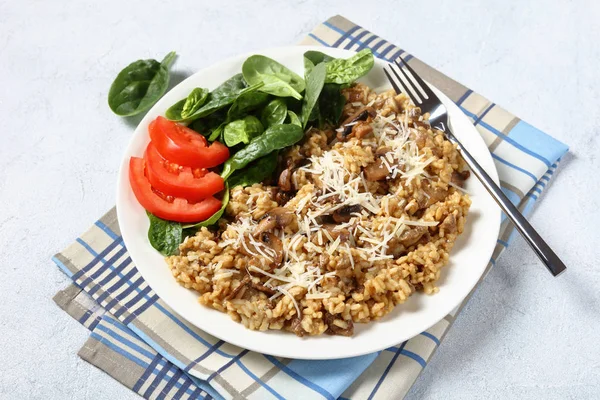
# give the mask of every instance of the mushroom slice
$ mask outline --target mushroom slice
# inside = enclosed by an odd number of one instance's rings
[[[352,213],[359,213],[362,209],[361,205],[355,204],[357,205],[346,205],[334,211],[332,215],[333,220],[337,223],[341,223],[348,222],[352,217]]]
[[[324,224],[323,223],[322,228],[328,232],[331,237],[335,240],[339,237],[341,242],[343,243],[348,241],[350,237],[351,234],[349,230],[345,228],[340,229],[336,229],[338,225],[332,224]]]
[[[239,249],[240,252],[250,257],[256,257],[262,254],[263,256],[267,253],[267,258],[271,261],[270,265],[274,268],[280,265],[283,260],[283,245],[280,239],[272,233],[268,232],[263,232],[259,237],[259,242],[255,245],[247,236],[244,240],[245,242]],[[272,252],[263,250],[259,251],[256,247],[262,247],[261,244],[271,249]]]
[[[277,291],[258,282],[251,281],[251,283],[250,283],[252,287],[253,288],[270,296],[274,295]]]
[[[275,256],[273,258],[273,265],[278,266],[282,264],[283,258],[283,244],[281,240],[276,236],[274,234],[269,232],[266,232],[261,235],[261,242],[270,247],[275,252]]]
[[[423,226],[416,226],[411,229],[405,230],[401,235],[398,240],[400,243],[406,247],[409,247],[413,245],[418,242],[421,237],[427,232],[428,232],[428,228]]]
[[[293,220],[294,216],[291,211],[284,207],[276,207],[265,214],[257,226],[253,234],[254,237],[258,237],[265,232],[270,231],[276,227],[284,227],[290,224]]]
[[[456,185],[462,188],[464,186],[464,182],[470,177],[470,170],[466,170],[462,172],[454,171],[451,176],[451,182]]]
[[[292,167],[290,166],[282,171],[279,177],[278,181],[278,185],[281,190],[287,192],[292,190]]]
[[[226,301],[235,298],[240,291],[245,287],[248,282],[250,282],[250,277],[249,275],[245,275],[243,279],[239,282],[241,283],[227,295],[224,300]]]
[[[368,181],[380,181],[386,179],[390,172],[383,162],[379,157],[375,162],[370,164],[366,167],[364,169],[365,176]]]
[[[369,117],[374,118],[376,115],[376,111],[371,107],[363,107],[354,114],[348,117],[341,125],[343,131],[338,133],[337,138],[339,141],[344,140],[353,132],[353,128],[355,124],[359,121],[368,121]]]

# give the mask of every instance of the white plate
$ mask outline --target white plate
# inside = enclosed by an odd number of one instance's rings
[[[162,256],[151,247],[147,238],[149,223],[144,211],[135,198],[128,181],[128,161],[131,156],[141,157],[149,140],[147,129],[149,123],[159,115],[163,115],[168,107],[188,94],[194,87],[205,87],[212,89],[241,70],[242,63],[251,53],[227,60],[198,72],[171,90],[149,111],[136,129],[122,160],[117,187],[117,213],[122,236],[133,262],[154,291],[177,313],[202,330],[225,341],[247,349],[276,356],[303,359],[328,359],[352,357],[377,351],[398,344],[423,332],[442,319],[466,297],[481,276],[491,256],[498,235],[500,223],[500,210],[474,176],[467,181],[466,189],[472,195],[472,204],[465,231],[460,237],[452,251],[449,264],[445,267],[439,282],[440,293],[432,296],[416,294],[381,320],[365,324],[356,324],[354,337],[328,336],[299,338],[292,334],[278,331],[260,332],[248,330],[225,314],[200,305],[197,300],[198,294],[182,287],[175,281]],[[454,103],[437,90],[433,88],[448,109],[455,134],[493,178],[498,183],[497,172],[487,147],[476,129]],[[303,53],[310,49],[318,50],[335,57],[350,57],[354,52],[338,49],[293,46],[271,49],[255,53],[269,56],[303,76]],[[374,88],[387,89],[389,85],[382,70],[385,62],[377,59],[373,70],[360,81]]]

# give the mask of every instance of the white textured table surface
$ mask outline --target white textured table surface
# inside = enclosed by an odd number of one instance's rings
[[[571,146],[571,151],[533,214],[532,221],[570,268],[560,279],[552,279],[521,239],[515,241],[476,293],[410,393],[409,398],[521,398],[532,399],[597,398],[600,387],[600,349],[598,325],[600,321],[599,212],[600,179],[597,172],[600,167],[600,45],[600,5],[592,0],[568,1],[384,1],[378,7],[358,1],[257,1],[219,7],[216,1],[70,1],[61,2],[0,0],[0,195],[0,355],[0,398],[81,399],[133,399],[138,397],[75,355],[88,333],[53,304],[50,297],[69,282],[50,261],[51,255],[65,246],[114,204],[117,165],[136,123],[112,115],[105,102],[111,81],[120,69],[137,58],[160,58],[172,49],[181,54],[174,67],[176,81],[205,66],[238,53],[296,43],[317,24],[338,13],[384,37]],[[427,24],[422,15],[429,10],[436,10]]]

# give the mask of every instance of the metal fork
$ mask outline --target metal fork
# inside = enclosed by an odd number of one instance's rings
[[[422,113],[430,113],[429,121],[431,126],[445,133],[447,139],[451,142],[457,144],[459,152],[471,170],[502,209],[547,268],[555,277],[562,273],[566,268],[564,264],[554,252],[529,223],[525,218],[479,164],[471,154],[465,149],[454,135],[448,122],[448,114],[446,108],[430,88],[413,70],[404,59],[400,58],[405,68],[397,61],[392,62],[383,70],[397,93],[404,92],[413,101],[415,105],[421,108]],[[391,74],[395,76],[394,80]]]

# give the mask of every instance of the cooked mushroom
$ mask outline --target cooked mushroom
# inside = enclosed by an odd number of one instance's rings
[[[344,228],[340,229],[335,229],[339,226],[338,225],[332,224],[324,224],[323,223],[322,228],[328,232],[331,237],[335,240],[339,237],[341,242],[346,242],[349,240],[350,236],[350,232],[348,229]]]
[[[384,146],[378,148],[375,153],[378,156],[383,156],[393,150],[389,147]]]
[[[451,182],[456,185],[460,187],[464,187],[464,183],[470,176],[470,170],[466,170],[462,172],[454,171],[451,176]]]
[[[257,226],[254,232],[253,231],[253,236],[257,237],[263,233],[271,230],[277,227],[283,227],[291,223],[294,217],[292,212],[286,208],[282,207],[276,207],[265,214]]]
[[[351,132],[356,138],[361,139],[373,132],[373,128],[368,122],[362,121],[360,121],[352,127],[352,132]]]
[[[422,185],[422,191],[416,199],[420,210],[426,208],[444,199],[447,195],[448,191],[438,186],[432,186],[429,181],[425,181]]]
[[[280,239],[272,233],[266,232],[261,235],[261,242],[270,247],[275,252],[275,256],[271,258],[273,259],[274,266],[279,266],[283,260],[283,245]]]
[[[236,297],[239,292],[243,289],[250,280],[250,276],[249,275],[245,275],[243,279],[239,282],[241,283],[227,295],[224,300],[230,300]]]
[[[262,244],[273,250],[274,254],[273,256],[270,251],[260,251],[256,248],[259,244],[256,246],[246,237],[243,245],[238,249],[241,253],[251,257],[255,257],[262,254],[268,254],[268,257],[271,261],[271,266],[276,267],[280,265],[283,259],[283,245],[280,239],[272,233],[268,232],[265,232],[260,235],[259,239]]]
[[[275,198],[276,202],[281,206],[285,205],[286,203],[294,197],[294,192],[290,191],[277,191]]]
[[[457,222],[455,217],[454,214],[449,214],[443,221],[440,225],[440,229],[443,229],[445,233],[455,233],[457,230]]]
[[[301,320],[299,317],[295,317],[291,322],[290,327],[293,332],[298,336],[301,337],[305,336],[306,332],[302,327],[301,324]]]
[[[341,223],[348,222],[352,217],[352,213],[358,213],[362,210],[362,206],[357,204],[358,205],[346,205],[340,208],[333,212],[332,216],[333,220],[337,223]]]
[[[383,162],[379,157],[375,162],[370,164],[366,167],[364,169],[365,176],[368,181],[380,181],[386,179],[390,172]]]
[[[251,287],[261,292],[265,293],[270,296],[271,296],[278,292],[277,291],[258,282],[251,281]]]
[[[353,131],[354,125],[359,121],[366,121],[369,117],[374,118],[376,115],[376,111],[371,107],[364,107],[359,110],[354,114],[348,117],[341,125],[343,127],[343,131],[339,132],[337,136],[338,140],[343,140],[347,138]]]
[[[286,191],[290,191],[292,188],[292,167],[287,167],[289,168],[284,169],[281,173],[278,180],[278,185],[281,190]]]
[[[400,236],[398,240],[404,247],[409,247],[413,245],[418,242],[421,237],[427,232],[428,232],[428,228],[424,226],[416,226],[412,228],[404,231]]]

